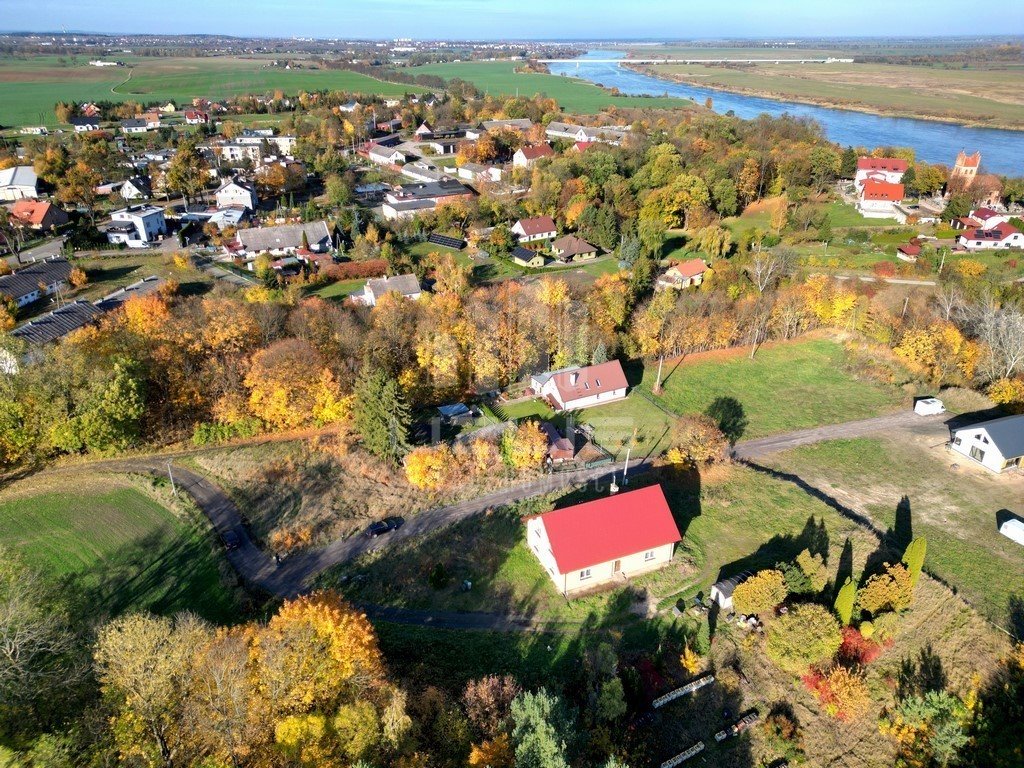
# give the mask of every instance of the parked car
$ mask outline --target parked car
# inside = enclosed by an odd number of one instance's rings
[[[379,536],[398,529],[404,524],[404,519],[400,517],[388,517],[383,520],[375,522],[368,527],[366,531],[366,535],[371,538],[375,538]]]
[[[235,531],[227,531],[222,534],[222,541],[226,550],[230,551],[238,548],[241,544],[241,539]]]

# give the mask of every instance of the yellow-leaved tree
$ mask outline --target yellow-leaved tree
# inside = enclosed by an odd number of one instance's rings
[[[427,446],[419,447],[410,452],[404,459],[406,476],[410,483],[418,488],[433,490],[439,489],[448,483],[454,466],[454,458],[448,445],[443,443],[436,446]]]
[[[514,428],[507,429],[502,436],[501,449],[504,460],[511,467],[518,470],[538,468],[547,454],[547,438],[536,421],[531,419],[522,422]]]

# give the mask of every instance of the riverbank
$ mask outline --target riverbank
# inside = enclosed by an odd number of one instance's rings
[[[631,63],[624,58],[619,65],[624,69],[669,83],[676,83],[720,92],[795,103],[811,106],[885,117],[912,119],[970,128],[997,129],[1024,133],[1024,123],[999,120],[985,121],[973,119],[968,114],[955,114],[941,115],[918,110],[898,109],[847,100],[820,98],[768,89],[746,87],[707,80],[701,77],[695,77],[661,71],[654,65]]]

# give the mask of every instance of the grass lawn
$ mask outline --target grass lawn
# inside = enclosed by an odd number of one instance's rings
[[[316,296],[325,299],[339,302],[343,301],[350,295],[357,292],[361,292],[367,281],[366,279],[354,279],[334,282],[320,287],[315,290],[311,291],[309,295]]]
[[[928,538],[927,569],[951,585],[994,622],[1005,624],[1011,598],[1024,599],[1024,557],[1020,546],[998,533],[997,514],[1001,509],[1024,518],[1024,479],[996,476],[966,465],[966,461],[946,452],[941,446],[945,429],[940,425],[934,435],[881,437],[834,441],[799,448],[768,458],[767,464],[799,475],[810,484],[840,499],[843,503],[872,518],[880,528],[890,528],[902,541],[922,534]],[[950,470],[951,463],[961,463],[961,470]]]
[[[825,338],[781,343],[762,347],[752,361],[743,351],[698,356],[665,365],[663,393],[656,398],[666,407],[677,414],[704,412],[716,400],[728,398],[738,402],[748,423],[738,437],[750,439],[782,432],[874,416],[894,409],[906,400],[901,393],[873,382],[859,379],[846,369],[847,353],[839,343]],[[645,365],[641,387],[650,393],[657,376],[657,363]]]
[[[0,543],[22,553],[29,563],[66,581],[93,616],[103,613],[114,615],[135,608],[166,614],[189,609],[212,621],[227,622],[237,618],[238,606],[234,596],[221,582],[219,550],[207,526],[199,521],[199,511],[173,512],[156,500],[156,494],[170,495],[160,486],[153,486],[152,493],[140,485],[123,478],[96,475],[85,478],[81,476],[34,478],[13,484],[0,495]]]
[[[899,222],[894,219],[881,219],[864,217],[856,210],[855,206],[839,201],[833,201],[826,206],[830,224],[833,229],[856,227],[869,227],[873,228],[896,227],[900,226]]]

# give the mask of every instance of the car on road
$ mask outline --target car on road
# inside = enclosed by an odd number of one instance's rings
[[[234,531],[229,530],[223,533],[221,538],[225,549],[229,551],[236,549],[241,545],[241,540],[238,534]]]
[[[366,535],[371,538],[375,538],[391,531],[396,530],[404,524],[404,519],[400,517],[389,517],[373,523],[366,529]]]

